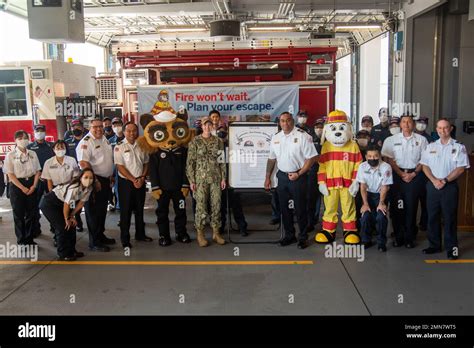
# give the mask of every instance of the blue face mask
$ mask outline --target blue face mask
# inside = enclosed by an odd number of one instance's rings
[[[106,127],[104,127],[104,131],[108,133],[112,132],[112,127],[110,126]]]

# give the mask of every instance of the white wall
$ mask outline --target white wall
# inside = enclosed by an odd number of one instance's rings
[[[65,61],[69,61],[67,60],[72,57],[73,63],[89,66],[95,67],[97,74],[105,71],[105,48],[92,44],[88,43],[82,44],[66,44],[64,55]]]
[[[27,20],[11,14],[1,11],[0,12],[0,62],[7,62],[25,60],[43,60],[43,45],[40,41],[29,39],[29,33]]]
[[[347,115],[351,115],[351,95],[350,91],[351,83],[351,54],[337,60],[338,69],[336,73],[336,94],[335,105],[336,109],[345,111]]]
[[[360,90],[359,99],[360,103],[359,108],[359,125],[361,117],[368,114],[374,118],[374,123],[378,124],[378,112],[380,108],[388,106],[388,69],[389,57],[388,53],[389,47],[389,40],[388,35],[382,35],[364,44],[360,48]]]

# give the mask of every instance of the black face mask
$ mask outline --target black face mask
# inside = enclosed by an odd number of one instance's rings
[[[371,159],[367,161],[371,167],[377,167],[379,163],[379,160],[377,159]]]
[[[77,129],[73,129],[72,133],[73,133],[74,136],[81,136],[83,132],[81,131],[83,130]]]
[[[111,126],[107,127],[104,127],[104,131],[108,133],[112,132],[112,130],[113,130]]]

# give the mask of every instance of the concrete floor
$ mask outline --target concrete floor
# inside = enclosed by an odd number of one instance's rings
[[[428,244],[422,232],[415,249],[391,248],[391,242],[387,253],[380,253],[374,248],[367,249],[364,262],[346,258],[325,258],[323,246],[312,243],[306,250],[298,250],[294,244],[284,248],[270,244],[231,244],[199,248],[195,242],[185,245],[177,244],[164,248],[158,246],[154,201],[148,199],[146,212],[147,234],[156,239],[151,243],[135,242],[131,256],[125,256],[118,243],[110,253],[94,253],[87,250],[88,232],[78,233],[77,249],[86,253],[85,261],[312,261],[312,264],[268,265],[81,265],[73,264],[63,265],[41,264],[6,265],[0,263],[0,315],[60,315],[125,314],[140,315],[209,314],[213,315],[254,314],[282,315],[287,314],[323,315],[474,315],[473,285],[474,263],[425,263],[426,259],[445,259],[445,252],[428,258],[420,252]],[[243,200],[248,203],[244,210],[251,227],[264,228],[269,218],[270,206],[262,203],[269,197],[249,197],[244,195]],[[15,242],[10,202],[4,198],[0,200],[0,243]],[[43,234],[36,240],[40,247],[40,260],[56,260],[48,223],[42,218]],[[474,233],[459,233],[462,260],[474,259]],[[109,213],[106,234],[119,240],[118,219],[119,213]],[[279,230],[254,233],[245,240],[279,239]],[[188,225],[193,239],[192,216],[189,212]],[[240,256],[234,256],[235,247],[239,248]],[[236,233],[232,239],[243,240]],[[75,296],[75,303],[70,303],[71,295]],[[404,296],[403,303],[399,303],[400,295]],[[340,232],[337,242],[342,242]]]

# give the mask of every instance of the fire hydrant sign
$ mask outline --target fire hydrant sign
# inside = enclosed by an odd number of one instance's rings
[[[226,121],[242,121],[253,122],[272,121],[284,111],[288,111],[294,115],[298,112],[299,88],[296,84],[287,84],[283,85],[260,85],[256,86],[242,85],[224,85],[220,86],[192,85],[169,85],[147,86],[138,87],[138,108],[139,114],[151,113],[155,114],[164,110],[175,112],[186,110],[191,124],[197,119],[207,116],[211,110],[218,110]]]
[[[272,122],[234,122],[229,125],[229,133],[228,137],[229,143],[227,158],[228,164],[229,186],[235,188],[258,189],[264,188],[264,184],[266,172],[266,166],[270,151],[270,145],[272,136],[277,133],[278,129],[277,125]],[[277,184],[275,175],[272,180],[272,184]]]

